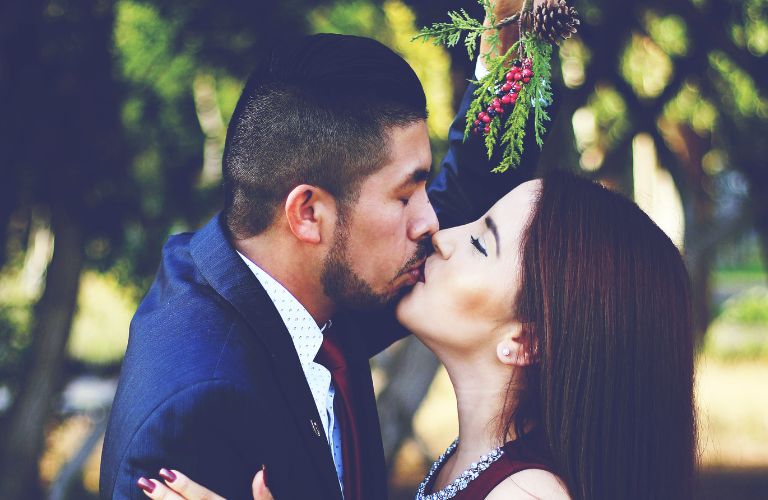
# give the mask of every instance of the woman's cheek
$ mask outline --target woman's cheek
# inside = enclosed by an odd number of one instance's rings
[[[488,298],[488,287],[479,280],[466,276],[462,276],[455,279],[452,293],[450,299],[452,305],[451,309],[464,316],[480,312],[486,307]]]

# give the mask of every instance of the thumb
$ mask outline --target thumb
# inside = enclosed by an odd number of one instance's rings
[[[266,472],[266,468],[264,465],[261,470],[255,476],[252,484],[253,500],[275,500],[271,493],[266,483],[267,477]]]

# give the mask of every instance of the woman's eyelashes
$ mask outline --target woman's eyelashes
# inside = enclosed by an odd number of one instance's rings
[[[470,240],[472,245],[481,253],[486,257],[488,256],[487,250],[485,249],[478,239],[472,236],[470,236]]]

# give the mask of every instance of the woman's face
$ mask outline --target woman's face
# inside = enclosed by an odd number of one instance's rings
[[[424,271],[424,283],[419,283],[402,299],[397,308],[397,319],[433,350],[456,350],[466,354],[498,342],[514,324],[514,301],[520,286],[520,244],[540,188],[540,181],[534,180],[520,185],[501,199],[479,220],[462,226],[440,231],[433,236],[435,253],[427,259]]]

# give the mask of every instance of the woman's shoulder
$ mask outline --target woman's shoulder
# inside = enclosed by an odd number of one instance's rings
[[[485,498],[489,500],[508,500],[512,499],[541,500],[571,500],[566,487],[561,478],[550,472],[539,469],[526,469],[509,476],[495,487]]]

